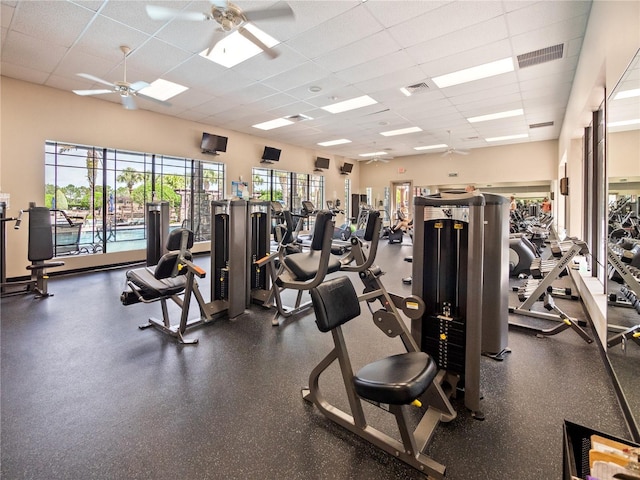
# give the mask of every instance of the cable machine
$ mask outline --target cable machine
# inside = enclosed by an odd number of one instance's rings
[[[485,197],[479,194],[441,194],[414,198],[413,281],[412,293],[425,301],[425,314],[411,322],[413,336],[421,350],[432,356],[441,370],[445,372],[444,381],[453,389],[464,389],[464,403],[476,419],[483,419],[484,415],[480,410],[480,363],[482,344],[484,219]]]

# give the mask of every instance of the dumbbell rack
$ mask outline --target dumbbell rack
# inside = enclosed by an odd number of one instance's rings
[[[541,276],[541,279],[531,279],[518,289],[519,299],[524,302],[519,307],[509,307],[509,313],[514,314],[561,322],[561,325],[548,329],[543,329],[521,323],[510,321],[508,325],[534,331],[541,336],[551,336],[569,328],[574,329],[588,344],[593,341],[586,331],[582,329],[578,320],[569,317],[553,303],[552,293],[571,293],[566,291],[562,292],[555,291],[552,285],[555,280],[564,274],[574,257],[579,254],[588,254],[588,248],[584,242],[577,240],[564,241],[552,244],[552,251],[554,255],[561,255],[559,259],[552,259],[542,262],[538,265],[532,265],[532,273],[536,272],[536,276]],[[550,313],[531,310],[533,305],[544,298],[544,306]]]

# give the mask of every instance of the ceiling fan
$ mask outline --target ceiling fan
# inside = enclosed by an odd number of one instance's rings
[[[112,89],[75,90],[72,91],[76,94],[82,96],[112,93],[118,93],[121,97],[122,103],[125,109],[133,110],[138,108],[137,107],[134,97],[140,97],[160,104],[166,106],[172,106],[169,103],[140,93],[141,90],[149,86],[149,83],[142,81],[131,83],[127,82],[126,75],[126,60],[128,55],[131,51],[131,48],[127,46],[119,46],[124,55],[124,74],[123,81],[115,82],[110,82],[86,73],[78,73],[77,75],[86,79],[109,86]]]
[[[370,164],[375,162],[388,163],[392,157],[388,158],[384,158],[380,156],[375,156],[366,162],[366,164]]]
[[[276,58],[279,54],[266,45],[252,33],[244,27],[246,23],[263,19],[293,17],[293,12],[289,5],[286,5],[276,8],[248,10],[244,11],[232,3],[225,0],[210,0],[211,8],[209,12],[193,12],[178,10],[162,6],[146,5],[147,14],[154,20],[169,20],[174,18],[191,21],[201,21],[214,20],[218,25],[210,42],[206,55],[208,56],[218,42],[229,32],[236,31],[261,49],[271,58]]]
[[[451,130],[448,130],[449,138],[448,144],[447,145],[447,149],[443,152],[441,156],[450,156],[451,154],[468,155],[469,155],[470,151],[463,149],[458,149],[452,146],[451,143]]]

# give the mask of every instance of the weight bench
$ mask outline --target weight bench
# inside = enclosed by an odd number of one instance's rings
[[[197,344],[199,339],[185,339],[183,335],[187,328],[204,323],[213,319],[205,311],[205,302],[199,290],[195,277],[203,278],[207,275],[204,270],[192,263],[192,255],[189,249],[193,246],[194,235],[191,230],[181,228],[171,231],[167,240],[167,253],[160,258],[156,266],[133,269],[126,272],[127,279],[126,284],[128,288],[121,293],[121,301],[123,305],[129,305],[140,302],[145,303],[161,302],[163,317],[162,321],[153,318],[149,319],[147,324],[139,325],[141,330],[152,326],[167,334],[176,338],[180,344]],[[180,323],[173,325],[170,320],[166,301],[170,299],[175,302],[181,309]],[[200,318],[188,320],[190,302],[192,293],[196,298],[200,311]]]
[[[423,453],[443,413],[430,405],[414,431],[410,431],[406,409],[411,405],[415,407],[421,406],[420,398],[430,390],[431,395],[442,396],[438,381],[439,371],[436,363],[426,352],[412,351],[387,357],[364,366],[354,375],[341,325],[361,315],[359,299],[350,280],[345,276],[327,280],[310,291],[316,318],[316,325],[321,332],[332,332],[334,348],[311,372],[308,387],[302,389],[303,398],[316,406],[326,417],[432,478],[443,479],[446,468]],[[320,389],[320,375],[338,360],[350,408],[350,414],[327,402]],[[394,415],[401,439],[397,440],[367,424],[361,400],[366,401]]]

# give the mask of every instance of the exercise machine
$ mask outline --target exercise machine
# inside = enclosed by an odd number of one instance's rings
[[[330,211],[319,211],[316,215],[311,243],[308,249],[300,252],[287,254],[284,244],[277,252],[265,256],[255,262],[256,268],[265,269],[269,274],[271,285],[271,293],[264,305],[275,305],[276,312],[271,325],[278,326],[280,317],[286,318],[306,310],[312,306],[310,301],[302,303],[303,293],[319,285],[327,274],[337,271],[340,267],[340,260],[331,254],[331,246],[334,225],[333,216]],[[286,306],[283,301],[282,295],[285,290],[296,290],[296,298],[294,306]]]
[[[538,278],[529,279],[518,289],[519,299],[524,302],[516,307],[509,307],[509,312],[513,314],[549,320],[557,321],[561,323],[554,327],[546,329],[537,327],[520,322],[510,321],[509,325],[514,327],[531,331],[542,337],[555,335],[567,329],[572,329],[588,343],[592,343],[593,339],[581,326],[578,320],[571,318],[556,306],[551,295],[560,293],[552,285],[555,280],[566,273],[567,269],[576,255],[587,255],[589,251],[586,243],[578,239],[569,239],[563,242],[552,243],[551,250],[554,257],[545,262],[537,259],[536,265],[532,265],[531,270],[533,276]],[[540,312],[532,310],[534,303],[544,300],[544,307],[549,312]]]
[[[47,269],[65,265],[63,261],[51,261],[54,257],[51,216],[51,211],[46,207],[37,207],[33,201],[27,210],[21,210],[18,217],[12,218],[6,217],[6,203],[0,201],[0,237],[2,241],[2,282],[0,286],[2,296],[7,296],[20,294],[33,293],[36,298],[45,298],[54,295],[48,292],[48,280]],[[26,268],[30,273],[30,278],[25,280],[6,282],[6,222],[15,221],[14,229],[19,229],[22,221],[22,217],[25,212],[29,215],[28,227],[28,259],[31,263]]]
[[[137,303],[151,303],[159,301],[162,307],[162,321],[151,317],[147,323],[139,326],[140,330],[152,327],[156,328],[162,332],[176,338],[180,344],[197,344],[199,339],[184,339],[186,329],[213,320],[212,316],[207,314],[205,303],[195,278],[205,278],[206,272],[192,262],[192,256],[190,249],[193,245],[194,233],[190,230],[180,228],[172,231],[168,236],[166,246],[168,252],[161,257],[155,266],[148,266],[126,271],[126,288],[121,295],[121,301],[123,305],[131,305]],[[169,314],[167,304],[168,299],[179,305],[181,312],[179,323],[172,323]],[[200,312],[200,318],[188,320],[191,297],[196,297]]]
[[[464,403],[476,419],[485,419],[480,407],[480,362],[482,349],[483,275],[484,228],[484,214],[485,198],[480,194],[443,193],[435,195],[414,198],[414,228],[412,274],[412,291],[415,296],[422,298],[425,304],[425,313],[411,321],[411,332],[421,350],[429,354],[436,362],[442,373],[442,384],[451,387],[447,394],[452,395],[457,391],[464,391]]]
[[[258,266],[256,261],[271,253],[270,229],[271,223],[271,215],[272,207],[271,202],[263,201],[251,200],[248,204],[249,226],[247,239],[249,243],[248,261],[247,261],[249,289],[250,293],[250,301],[259,304],[265,304],[270,294],[270,281],[268,273],[265,269]]]
[[[436,407],[438,399],[445,399],[437,383],[438,369],[434,359],[417,349],[384,358],[364,366],[354,374],[343,331],[341,326],[360,315],[360,303],[349,277],[343,276],[325,282],[312,289],[311,293],[318,329],[322,332],[331,332],[335,346],[311,372],[308,387],[302,389],[303,398],[317,407],[320,412],[334,422],[432,478],[442,479],[445,475],[445,467],[423,453],[443,413]],[[320,389],[320,376],[337,360],[347,395],[350,412],[346,412],[329,403]],[[391,413],[395,418],[401,442],[367,423],[362,400]],[[423,397],[433,399],[414,431],[410,429],[407,409],[421,406]]]

